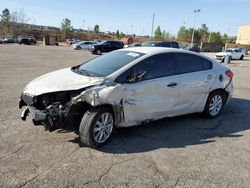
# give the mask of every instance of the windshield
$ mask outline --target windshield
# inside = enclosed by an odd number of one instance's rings
[[[143,53],[128,51],[114,51],[112,52],[107,54],[96,58],[89,61],[77,67],[73,68],[72,69],[80,73],[87,72],[91,75],[93,76],[104,77],[109,75],[126,65],[144,55]]]

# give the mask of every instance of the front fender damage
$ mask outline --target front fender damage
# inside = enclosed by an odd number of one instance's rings
[[[84,91],[80,94],[72,99],[72,104],[76,104],[80,102],[85,102],[89,104],[94,107],[102,105],[111,105],[114,111],[115,118],[117,127],[122,126],[123,126],[125,122],[124,115],[124,104],[131,103],[128,101],[129,97],[127,97],[133,95],[132,93],[128,91],[124,85],[120,84],[115,84],[117,85],[106,86],[108,85],[95,86],[88,89]]]

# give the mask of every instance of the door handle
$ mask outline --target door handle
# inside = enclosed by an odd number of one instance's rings
[[[177,83],[173,82],[170,83],[166,86],[169,87],[176,87],[177,85]]]

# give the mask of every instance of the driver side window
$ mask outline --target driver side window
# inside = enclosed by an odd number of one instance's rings
[[[129,80],[133,80],[136,75],[137,77],[138,78],[134,81],[139,81],[152,79],[157,78],[174,75],[175,73],[175,54],[173,53],[166,53],[162,54],[158,54],[150,57],[137,64],[125,72],[115,80],[122,83],[129,82]]]

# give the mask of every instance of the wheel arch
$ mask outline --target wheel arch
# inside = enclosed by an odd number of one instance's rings
[[[223,93],[225,97],[223,101],[223,105],[225,105],[227,100],[229,96],[229,94],[225,89],[221,88],[216,88],[218,89],[215,89],[209,92],[209,94],[207,98],[213,93],[215,92],[219,92]]]
[[[83,105],[85,110],[84,113],[89,109],[94,108],[105,108],[109,109],[112,114],[114,118],[115,123],[114,126],[117,126],[124,121],[123,114],[123,108],[120,106],[113,105],[109,104],[103,104],[95,106],[93,106],[85,102],[83,102],[82,105]]]

